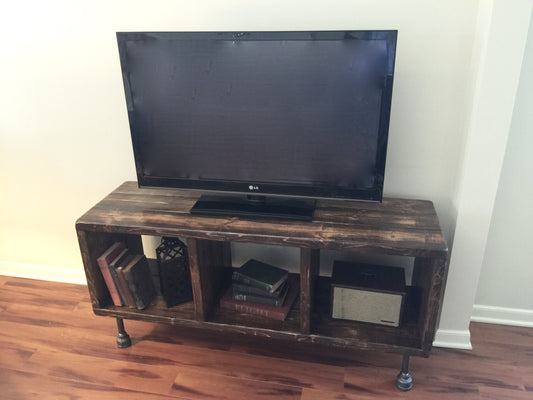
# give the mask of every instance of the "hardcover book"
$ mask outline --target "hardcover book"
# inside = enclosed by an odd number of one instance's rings
[[[276,306],[240,301],[233,299],[232,290],[231,286],[220,300],[220,307],[242,313],[257,315],[267,318],[281,321],[285,320],[292,306],[298,295],[299,289],[299,281],[296,279],[289,281],[289,289],[283,306],[277,307]]]
[[[263,297],[267,297],[275,299],[279,299],[285,286],[287,285],[287,280],[277,289],[271,293],[259,288],[233,281],[232,285],[233,291],[238,292],[244,294],[249,294],[258,295]]]
[[[124,290],[120,283],[118,278],[116,269],[120,263],[123,263],[127,257],[129,253],[129,249],[124,249],[116,258],[109,263],[108,268],[116,287],[118,292],[121,299],[122,305],[127,305],[127,302],[125,298]]]
[[[102,274],[111,296],[113,303],[117,306],[122,306],[122,301],[119,294],[118,289],[112,276],[109,269],[109,263],[115,259],[126,247],[123,242],[116,242],[104,252],[101,256],[97,258],[97,263]]]
[[[246,290],[242,291],[236,289],[235,285],[232,286],[233,292],[233,299],[236,300],[275,306],[279,307],[283,305],[287,294],[289,289],[289,285],[286,280],[274,293],[278,293],[278,297],[271,296],[267,296],[255,293],[250,293]]]
[[[232,277],[234,281],[259,288],[267,292],[272,293],[287,280],[288,272],[282,269],[259,261],[254,259],[251,259],[238,269],[234,271]]]
[[[145,255],[135,255],[128,264],[123,267],[122,271],[130,289],[138,309],[143,309],[147,307],[155,296],[156,292],[149,266]]]
[[[123,267],[125,266],[133,259],[134,255],[130,253],[131,252],[127,249],[120,254],[110,265],[110,270],[116,283],[124,305],[131,307],[136,307],[136,303],[128,283],[123,273]]]

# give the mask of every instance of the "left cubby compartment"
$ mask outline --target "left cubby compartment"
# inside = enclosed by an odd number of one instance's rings
[[[177,320],[196,320],[194,300],[171,307],[167,307],[160,290],[157,261],[150,258],[148,260],[153,281],[156,288],[156,296],[145,309],[140,309],[124,306],[117,306],[113,303],[110,292],[98,264],[97,259],[116,242],[124,242],[126,246],[133,254],[144,254],[142,242],[140,234],[120,233],[77,229],[77,233],[90,296],[93,309],[96,315],[103,315],[129,319],[134,319],[157,322],[173,323]]]

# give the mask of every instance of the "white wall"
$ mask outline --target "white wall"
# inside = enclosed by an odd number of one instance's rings
[[[88,2],[6,2],[0,16],[0,45],[3,61],[0,65],[0,245],[0,269],[5,273],[30,272],[63,280],[66,275],[83,276],[74,228],[75,219],[125,179],[135,179],[135,175],[115,37],[115,31],[142,30],[238,30],[399,29],[399,35],[385,189],[386,195],[434,200],[446,237],[452,242],[458,209],[455,200],[465,139],[469,127],[472,93],[472,71],[479,61],[472,55],[479,1],[450,0],[445,2],[368,0],[324,1],[303,0],[241,1],[95,1]],[[39,266],[63,268],[55,270]]]
[[[465,134],[465,142],[454,205],[458,211],[448,279],[439,329],[434,344],[471,349],[469,325],[486,245],[504,154],[509,133],[526,42],[532,4],[531,0],[495,0],[481,3],[478,24],[479,40],[475,47],[479,50],[479,62],[473,76],[474,83],[471,118]]]
[[[1,93],[0,144],[0,261],[74,268],[82,268],[73,227],[75,219],[103,196],[126,179],[135,179],[134,168],[115,35],[120,30],[241,30],[354,29],[399,29],[399,36],[389,151],[385,186],[386,194],[433,199],[448,237],[454,224],[450,209],[457,159],[465,120],[464,103],[477,2],[459,0],[444,2],[408,1],[390,2],[384,1],[318,1],[199,1],[195,2],[175,1],[143,2],[128,1],[58,2],[10,2],[0,17],[0,40],[4,61],[0,65]]]
[[[532,294],[533,274],[531,251],[533,236],[533,158],[531,154],[533,147],[533,24],[530,23],[528,37],[511,126],[491,223],[473,313],[473,320],[517,324],[533,327],[533,298]]]

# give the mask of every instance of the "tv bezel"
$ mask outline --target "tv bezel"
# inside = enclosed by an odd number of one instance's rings
[[[342,31],[265,31],[183,32],[116,32],[117,38],[132,141],[138,184],[140,188],[176,188],[209,192],[254,195],[333,199],[380,202],[382,201],[392,96],[397,37],[397,30],[344,30]],[[386,79],[381,101],[380,121],[377,139],[375,185],[371,188],[350,188],[325,185],[293,184],[231,180],[206,180],[148,176],[144,176],[139,151],[141,144],[137,134],[134,113],[134,107],[129,79],[128,61],[126,54],[126,42],[133,40],[145,40],[152,36],[181,40],[221,40],[225,41],[264,40],[337,40],[341,39],[386,40],[391,71],[391,75]]]

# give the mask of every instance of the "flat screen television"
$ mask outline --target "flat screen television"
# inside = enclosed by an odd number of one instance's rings
[[[292,31],[288,32],[128,32],[117,33],[119,51],[138,182],[140,187],[196,189],[207,192],[190,211],[194,213],[247,215],[303,219],[312,219],[314,199],[321,198],[380,202],[382,198],[396,47],[397,31]]]

